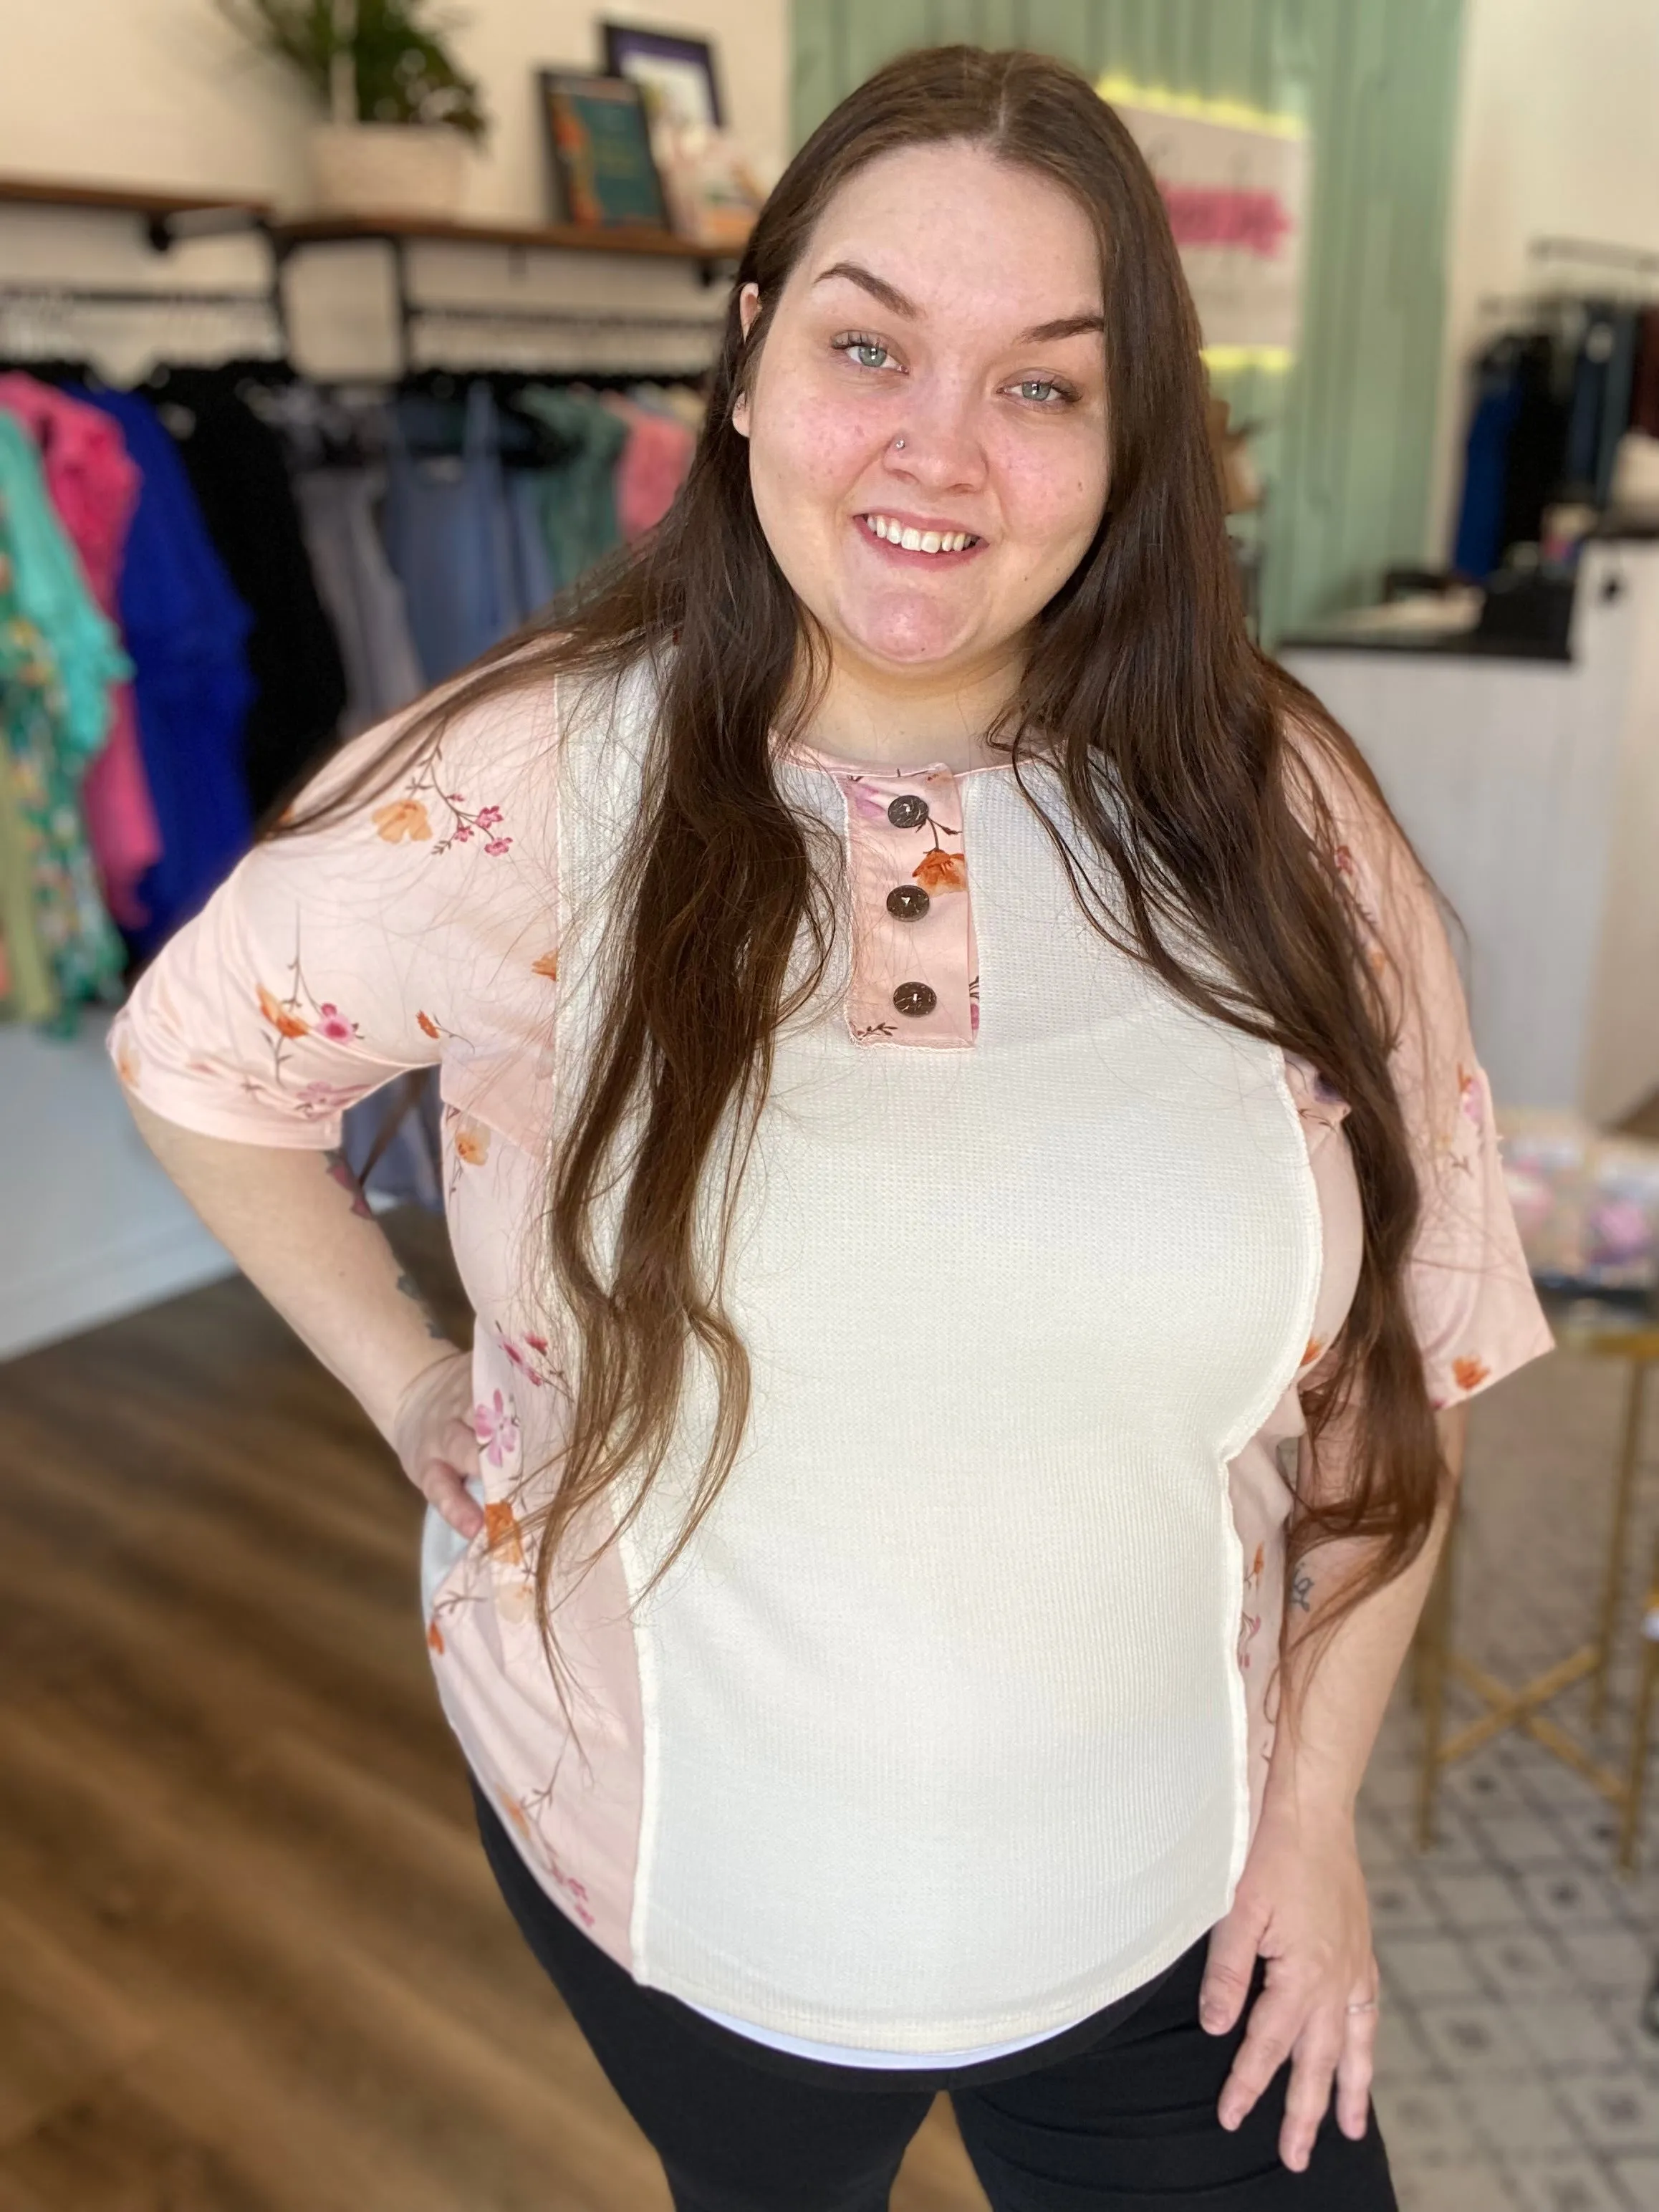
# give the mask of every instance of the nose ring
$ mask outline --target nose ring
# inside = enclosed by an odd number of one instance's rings
[[[899,450],[903,448],[906,443],[905,438],[901,435],[895,439],[894,443],[895,450]]]

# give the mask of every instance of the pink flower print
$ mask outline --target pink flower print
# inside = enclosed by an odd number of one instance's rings
[[[888,824],[888,799],[871,788],[866,779],[853,775],[847,780],[847,787],[850,793],[854,812],[864,820]]]
[[[977,1000],[971,1000],[969,1008],[970,1022],[970,1033],[976,1036],[980,1024],[980,1008]]]
[[[499,838],[488,841],[483,848],[487,855],[498,856],[510,849],[512,840],[508,838]]]
[[[1484,1127],[1484,1104],[1480,1080],[1476,1073],[1460,1065],[1458,1072],[1460,1107],[1464,1115],[1478,1132]]]
[[[469,842],[473,833],[472,826],[465,822],[461,822],[452,833],[453,842]]]
[[[492,1465],[499,1468],[518,1450],[520,1430],[516,1414],[505,1401],[499,1388],[493,1394],[492,1405],[475,1404],[473,1420],[474,1430],[483,1455]]]
[[[335,1004],[325,1002],[318,1008],[319,1018],[315,1024],[315,1033],[331,1041],[342,1042],[351,1042],[357,1036],[356,1025],[342,1016]]]
[[[481,830],[489,830],[493,828],[503,819],[502,810],[498,806],[491,805],[480,810],[475,818],[476,826]]]

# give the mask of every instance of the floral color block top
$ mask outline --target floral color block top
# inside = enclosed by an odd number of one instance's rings
[[[475,710],[435,756],[331,828],[261,846],[144,976],[111,1040],[123,1079],[157,1112],[206,1133],[264,1145],[331,1146],[344,1106],[412,1066],[440,1068],[451,1235],[471,1299],[486,1534],[469,1546],[429,1516],[425,1564],[428,1639],[446,1712],[547,1893],[635,1977],[770,2040],[871,2063],[962,2058],[1056,2033],[1151,1978],[1224,1914],[1243,1864],[1273,1741],[1274,1669],[1304,1386],[1342,1328],[1360,1263],[1361,1215],[1339,1098],[1315,1070],[1191,1012],[1085,922],[1046,830],[1009,769],[872,770],[780,748],[775,773],[786,802],[842,843],[847,905],[825,987],[785,1028],[740,1199],[726,1297],[753,1364],[752,1405],[738,1462],[697,1537],[647,1598],[700,1469],[712,1391],[695,1370],[682,1434],[634,1522],[584,1578],[556,1572],[558,1638],[573,1679],[574,1744],[532,1620],[528,1509],[550,1478],[568,1413],[572,1345],[539,1255],[546,1169],[592,1045],[618,840],[636,815],[653,694],[643,673],[602,703],[544,695]],[[1355,792],[1333,787],[1344,872],[1382,969],[1409,986],[1395,1064],[1425,1199],[1408,1291],[1432,1398],[1448,1407],[1550,1346],[1504,1194],[1486,1082],[1474,1055],[1454,964],[1429,895]],[[1064,808],[1059,778],[1040,763],[1026,773],[1041,804]],[[349,746],[329,776],[356,768],[374,736]]]

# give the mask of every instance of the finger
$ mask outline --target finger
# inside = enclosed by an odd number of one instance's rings
[[[1370,2093],[1374,2074],[1375,2049],[1379,2020],[1377,2012],[1346,2014],[1342,2055],[1338,2063],[1336,2110],[1338,2123],[1345,2135],[1356,2141],[1364,2138],[1370,2124]]]
[[[460,1473],[439,1460],[429,1461],[420,1472],[416,1486],[442,1518],[465,1537],[474,1538],[484,1527],[484,1515],[471,1494]]]
[[[1329,2107],[1333,2084],[1342,2046],[1342,2030],[1334,2016],[1316,2014],[1297,2045],[1293,2060],[1279,2141],[1280,2160],[1291,2170],[1300,2172],[1307,2167],[1317,2133]]]
[[[1276,1989],[1271,1982],[1253,2006],[1248,2028],[1224,2087],[1218,2110],[1221,2125],[1229,2130],[1237,2128],[1289,2057],[1305,2026],[1309,2008],[1305,1997],[1281,1984]]]
[[[1234,1909],[1212,1929],[1199,2002],[1200,2026],[1212,2034],[1226,2033],[1235,2027],[1247,2000],[1255,1969],[1260,1941],[1266,1926],[1266,1912],[1247,1903],[1236,1902]]]
[[[439,1456],[465,1476],[477,1480],[481,1476],[481,1453],[477,1434],[469,1419],[458,1416],[447,1424],[438,1443]]]

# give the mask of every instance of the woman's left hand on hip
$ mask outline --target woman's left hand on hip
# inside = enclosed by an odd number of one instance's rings
[[[1200,2003],[1200,2024],[1212,2033],[1233,2029],[1246,2005],[1258,1956],[1267,1961],[1266,1984],[1254,2005],[1218,2108],[1223,2127],[1240,2125],[1287,2059],[1292,2064],[1279,2153],[1291,2171],[1304,2170],[1335,2087],[1336,2119],[1344,2134],[1358,2141],[1367,2130],[1377,2020],[1377,1977],[1365,1887],[1350,1812],[1308,1809],[1275,1796],[1272,1786],[1231,1911],[1212,1932]]]

